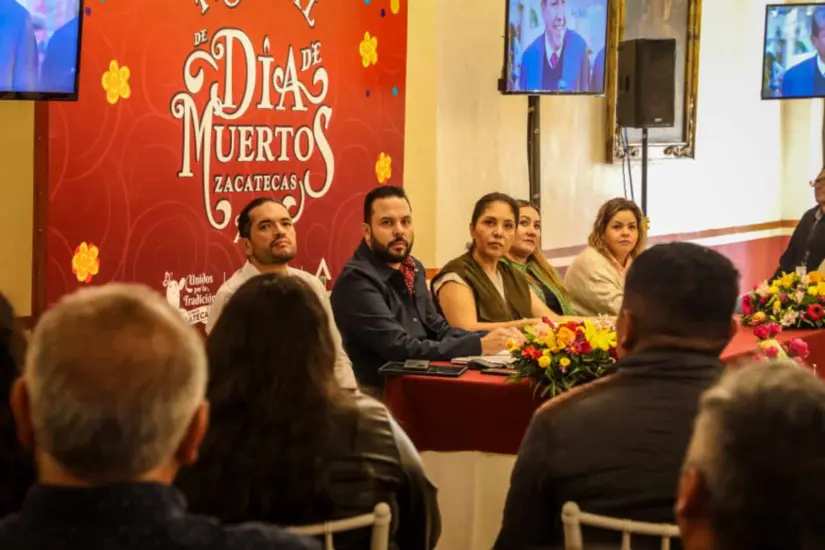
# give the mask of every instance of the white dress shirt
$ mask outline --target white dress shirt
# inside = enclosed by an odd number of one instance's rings
[[[357,389],[357,384],[350,359],[344,350],[340,333],[335,322],[327,290],[317,277],[307,272],[287,266],[287,274],[301,279],[308,284],[316,293],[329,319],[330,330],[336,351],[335,374],[340,386],[347,389]],[[247,260],[242,268],[235,272],[219,289],[213,300],[209,312],[206,327],[207,334],[211,332],[223,309],[230,298],[245,282],[262,273]]]
[[[561,57],[565,39],[566,35],[566,30],[562,37],[562,44],[558,49],[554,49],[551,44],[546,30],[544,35],[545,41],[545,48],[546,58],[548,63],[552,68],[552,63],[551,59],[554,52],[557,56],[557,64],[561,61]]]

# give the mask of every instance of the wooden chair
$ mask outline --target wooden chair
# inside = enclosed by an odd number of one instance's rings
[[[661,537],[661,550],[670,550],[670,539],[679,538],[680,534],[677,526],[669,524],[660,524],[634,521],[603,516],[582,512],[579,506],[574,502],[568,502],[563,505],[562,518],[564,528],[565,550],[583,550],[584,546],[582,538],[581,525],[612,531],[622,532],[621,550],[631,550],[631,534]]]
[[[389,545],[390,527],[392,515],[389,505],[385,503],[378,503],[375,507],[373,513],[340,520],[331,521],[313,525],[288,527],[287,530],[293,534],[307,536],[324,536],[324,550],[334,550],[333,539],[334,534],[368,527],[372,526],[371,544],[369,550],[388,550]]]

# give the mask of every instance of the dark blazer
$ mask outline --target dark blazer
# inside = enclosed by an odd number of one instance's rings
[[[617,373],[558,401],[551,401],[537,412],[522,443],[512,475],[501,528],[495,548],[499,550],[523,550],[559,547],[563,542],[561,510],[565,501],[575,501],[587,512],[643,521],[674,523],[673,508],[682,464],[691,435],[701,393],[714,383],[723,371],[723,363],[715,356],[682,350],[649,350],[624,358],[616,364]],[[619,535],[585,532],[585,542],[619,542]],[[634,548],[643,548],[645,540],[634,537]],[[658,549],[659,540],[650,542]]]
[[[438,314],[428,291],[424,267],[414,258],[415,268],[414,290],[412,294],[408,291],[401,273],[375,257],[363,240],[336,280],[330,297],[336,323],[342,336],[344,347],[352,362],[355,374],[360,386],[383,387],[383,379],[376,371],[387,362],[402,362],[412,358],[436,361],[448,361],[456,357],[481,355],[481,333],[472,333],[450,327],[444,318]]]
[[[594,61],[593,65],[589,91],[594,92],[604,92],[605,62],[605,51],[603,48],[597,55]]]
[[[783,272],[792,273],[805,259],[805,251],[810,250],[805,264],[807,271],[815,271],[825,259],[825,218],[814,226],[817,210],[821,208],[817,205],[803,214],[792,235],[787,248],[780,258],[778,266],[773,278],[781,276]]]
[[[0,91],[29,92],[36,91],[39,59],[36,39],[31,18],[28,12],[14,0],[0,0]]]
[[[589,59],[587,53],[587,45],[583,37],[571,29],[566,29],[562,52],[562,79],[558,91],[574,91],[585,92],[589,90],[591,76]],[[519,81],[519,87],[521,91],[543,90],[543,72],[546,55],[545,36],[543,32],[525,51],[522,57]]]
[[[817,62],[817,55],[815,55],[788,69],[784,75],[782,85],[782,97],[786,98],[799,97],[809,97],[814,95],[814,88],[816,72],[818,71]]]
[[[41,71],[41,80],[40,91],[58,93],[73,93],[76,88],[78,43],[79,33],[79,18],[75,17],[55,32],[49,41]]]

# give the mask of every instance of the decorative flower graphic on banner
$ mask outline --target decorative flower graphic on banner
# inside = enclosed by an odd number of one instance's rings
[[[392,174],[391,157],[382,152],[381,152],[375,166],[375,172],[377,179],[380,184],[383,184],[390,179]]]
[[[83,241],[75,250],[72,260],[72,271],[75,275],[78,281],[82,283],[90,283],[93,277],[99,273],[100,264],[98,247],[92,244],[88,244]]]
[[[362,65],[366,68],[377,63],[378,59],[377,49],[378,45],[377,37],[371,36],[369,32],[365,32],[364,38],[360,44],[359,50],[362,60]]]
[[[400,10],[400,0],[391,0],[390,3],[390,9],[392,14],[397,14]]]
[[[128,99],[131,94],[131,89],[129,84],[130,72],[129,68],[125,66],[120,68],[116,60],[111,60],[108,71],[103,74],[101,82],[103,89],[107,92],[106,97],[108,102],[113,105],[117,103],[119,99]]]

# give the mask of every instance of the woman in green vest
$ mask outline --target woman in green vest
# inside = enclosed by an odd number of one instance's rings
[[[569,296],[559,275],[555,269],[546,259],[541,252],[541,217],[538,208],[526,200],[518,200],[519,217],[514,240],[506,257],[502,261],[506,263],[526,277],[530,287],[537,296],[542,299],[549,309],[559,315],[577,315],[569,301]]]
[[[519,328],[525,325],[538,323],[544,317],[556,320],[561,317],[552,312],[530,287],[525,276],[503,260],[506,256],[515,237],[516,226],[519,215],[519,206],[513,198],[503,193],[491,193],[481,198],[475,205],[470,226],[472,241],[469,251],[445,265],[433,279],[431,285],[434,302],[451,326],[469,331],[488,330],[499,328]]]

